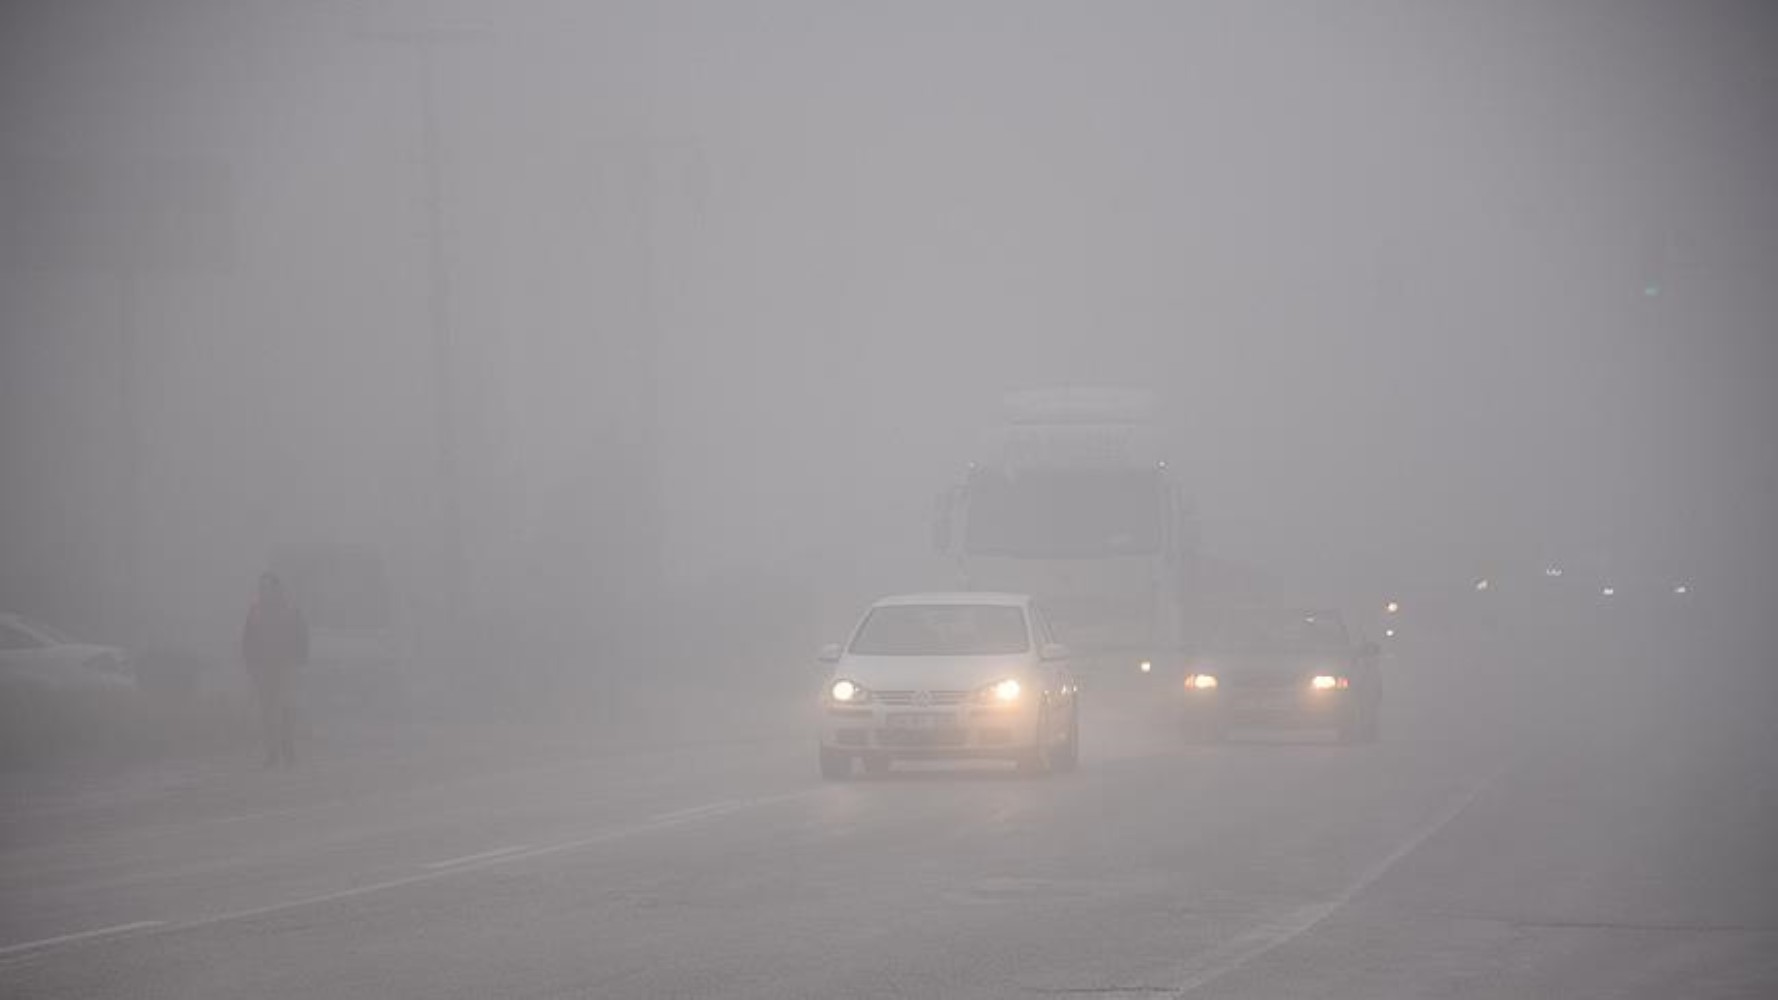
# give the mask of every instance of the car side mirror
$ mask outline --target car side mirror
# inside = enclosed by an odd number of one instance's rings
[[[1375,641],[1366,641],[1358,647],[1357,651],[1360,658],[1367,659],[1372,659],[1381,655],[1381,647]]]
[[[829,643],[820,647],[816,657],[819,663],[830,664],[837,663],[842,657],[842,646],[837,643]]]
[[[1057,661],[1069,659],[1070,654],[1068,647],[1059,643],[1047,643],[1041,649],[1040,656],[1043,661]]]

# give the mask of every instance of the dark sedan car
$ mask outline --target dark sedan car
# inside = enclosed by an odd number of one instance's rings
[[[1217,742],[1240,727],[1329,729],[1335,731],[1342,743],[1370,742],[1378,739],[1381,686],[1377,647],[1370,643],[1355,644],[1337,611],[1264,609],[1239,612],[1226,619],[1184,677],[1184,721],[1190,738]]]

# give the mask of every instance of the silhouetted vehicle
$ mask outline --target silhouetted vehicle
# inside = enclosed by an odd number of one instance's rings
[[[1342,743],[1369,742],[1378,739],[1382,682],[1378,665],[1380,650],[1372,643],[1355,644],[1337,611],[1292,609],[1247,609],[1230,614],[1214,633],[1184,679],[1182,698],[1183,720],[1189,739],[1219,741],[1238,727],[1333,729]]]
[[[130,658],[123,650],[115,647],[79,641],[41,623],[16,614],[0,613],[0,680],[48,689],[65,690],[90,689],[134,689],[135,679]]]
[[[822,776],[832,780],[850,776],[855,758],[871,773],[883,773],[897,759],[964,758],[1009,759],[1029,774],[1071,770],[1079,760],[1078,688],[1070,670],[1068,649],[1054,642],[1047,619],[1026,595],[984,593],[910,594],[880,600],[864,615],[845,648],[835,644],[822,649],[820,659],[835,666],[824,688],[819,762]]]

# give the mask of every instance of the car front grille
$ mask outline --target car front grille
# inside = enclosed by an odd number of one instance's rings
[[[967,701],[971,692],[960,690],[937,690],[922,692],[911,690],[880,690],[874,692],[875,700],[886,705],[904,705],[927,704],[935,706],[953,706]],[[919,696],[923,694],[930,700],[923,700]]]
[[[948,727],[932,729],[886,729],[878,733],[879,744],[885,747],[962,747],[967,741],[967,730]]]

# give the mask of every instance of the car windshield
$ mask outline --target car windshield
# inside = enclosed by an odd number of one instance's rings
[[[1083,557],[1142,554],[1155,551],[1161,542],[1163,496],[1157,476],[1149,472],[1113,471],[1083,472],[1029,472],[1014,477],[983,471],[971,478],[965,546],[972,554],[1035,557]]]
[[[33,636],[45,645],[65,645],[74,644],[75,640],[53,628],[38,621],[21,618],[17,618],[12,622],[13,626]]]
[[[1340,617],[1332,611],[1255,611],[1234,615],[1225,620],[1211,642],[1212,647],[1220,650],[1270,652],[1332,652],[1346,650],[1350,641]]]
[[[1022,653],[1029,650],[1029,638],[1023,611],[1020,607],[1003,605],[898,605],[877,607],[870,612],[851,644],[851,653],[863,655],[998,655]]]

